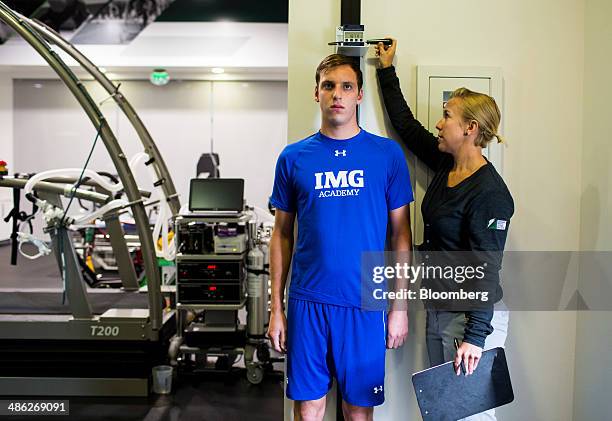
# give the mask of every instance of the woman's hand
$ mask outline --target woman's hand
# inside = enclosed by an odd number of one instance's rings
[[[379,59],[379,64],[381,68],[386,68],[392,66],[395,53],[397,45],[397,40],[390,37],[386,37],[392,40],[392,44],[390,46],[386,46],[382,43],[378,43],[374,48],[375,48],[376,55]]]
[[[461,362],[463,361],[466,371],[466,375],[471,375],[477,367],[478,363],[481,358],[482,354],[482,348],[476,346],[466,342],[463,342],[458,348],[454,362],[455,369],[457,375],[461,375]]]

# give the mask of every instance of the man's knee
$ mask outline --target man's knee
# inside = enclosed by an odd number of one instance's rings
[[[367,407],[355,406],[343,401],[342,403],[342,407],[345,420],[350,421],[371,421],[373,418],[373,407]]]
[[[294,401],[294,416],[295,420],[306,421],[317,421],[322,420],[325,412],[326,401],[326,397],[317,400],[305,401]]]

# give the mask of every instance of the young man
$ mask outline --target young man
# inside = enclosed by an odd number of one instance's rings
[[[317,67],[315,97],[321,108],[321,127],[318,133],[286,147],[278,159],[271,203],[277,208],[270,250],[270,264],[272,284],[272,309],[268,334],[276,350],[287,353],[287,397],[295,401],[294,412],[296,419],[321,420],[325,411],[325,397],[335,376],[343,399],[343,411],[346,420],[371,420],[374,407],[384,402],[385,348],[399,348],[407,337],[408,321],[406,309],[389,311],[388,317],[383,311],[366,311],[361,308],[361,256],[363,252],[384,250],[388,224],[392,249],[410,252],[409,204],[413,199],[408,170],[402,150],[394,141],[367,133],[357,125],[356,110],[363,97],[361,70],[352,59],[341,55],[330,55]],[[298,218],[297,245],[293,260],[287,319],[282,306],[286,280],[292,257],[294,241],[294,222]]]

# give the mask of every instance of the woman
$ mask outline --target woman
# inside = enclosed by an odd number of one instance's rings
[[[436,125],[438,136],[434,136],[415,119],[402,94],[392,62],[398,43],[394,39],[390,47],[379,43],[376,47],[380,67],[377,72],[387,112],[392,124],[406,146],[435,173],[421,205],[424,224],[424,242],[419,249],[434,252],[473,252],[486,256],[487,266],[485,278],[487,288],[495,293],[492,302],[500,301],[502,293],[499,284],[499,272],[510,220],[514,212],[514,202],[503,180],[494,167],[482,154],[482,150],[494,138],[501,142],[501,138],[497,132],[501,116],[493,97],[461,88],[453,92],[450,100],[445,104],[443,116]],[[468,376],[476,369],[483,350],[505,345],[509,312],[489,309],[462,311],[427,310],[426,341],[431,367],[454,359],[457,375],[463,360]],[[494,410],[474,416],[469,419],[495,419]],[[462,341],[457,351],[454,345],[454,338]]]

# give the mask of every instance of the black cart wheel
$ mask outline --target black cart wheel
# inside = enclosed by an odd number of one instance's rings
[[[253,365],[247,368],[247,380],[252,384],[257,385],[255,384],[259,384],[263,381],[264,375],[264,371],[262,367],[258,365]]]

